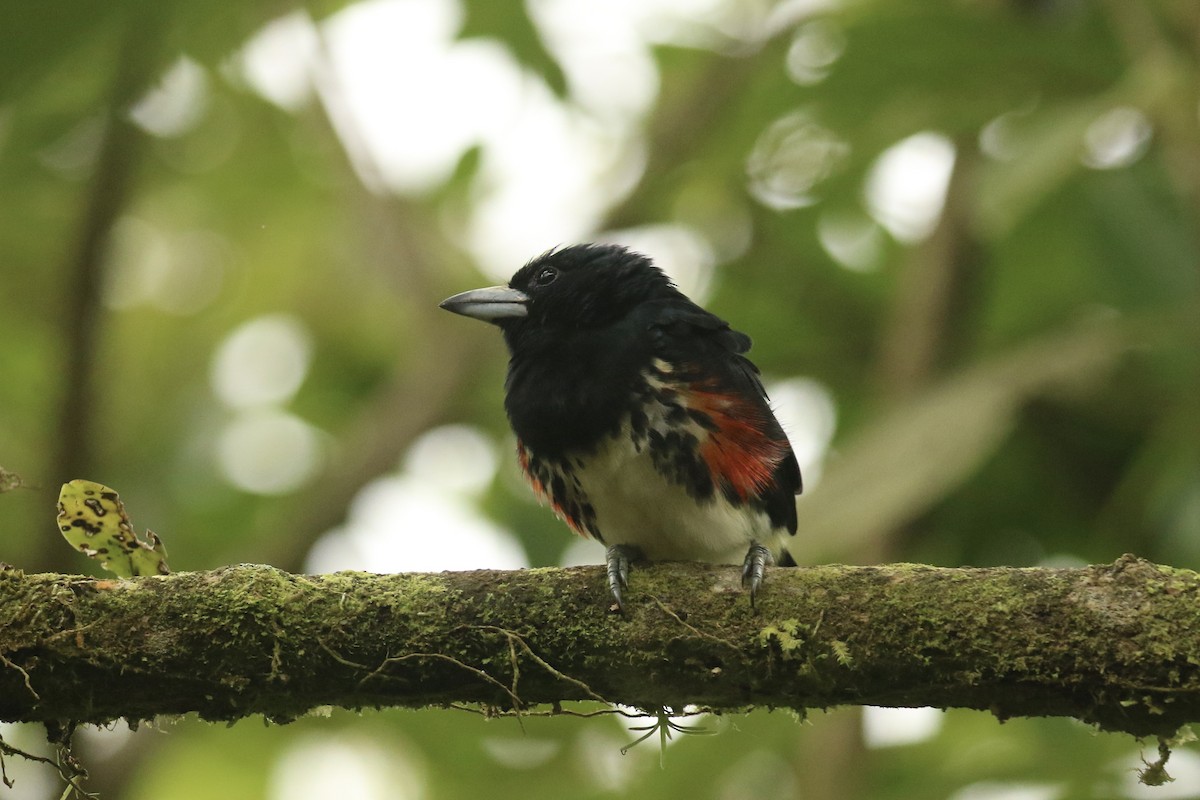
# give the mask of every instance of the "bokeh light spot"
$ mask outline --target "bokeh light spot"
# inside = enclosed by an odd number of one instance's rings
[[[830,69],[844,51],[846,44],[845,36],[839,26],[827,20],[819,19],[807,23],[798,28],[794,36],[786,58],[786,64],[789,76],[798,84],[807,86],[818,83],[828,75]]]
[[[931,132],[923,132],[904,139],[883,152],[872,167],[866,183],[866,198],[871,214],[897,239],[906,243],[914,243],[927,237],[935,228],[943,210],[956,153],[953,143],[946,136]]]
[[[319,432],[299,418],[279,410],[259,409],[240,413],[225,425],[217,440],[217,459],[221,474],[233,485],[249,493],[269,495],[288,493],[300,487],[316,473],[321,455]]]
[[[211,372],[212,387],[218,398],[228,407],[237,409],[283,403],[294,395],[306,377],[311,355],[311,343],[306,327],[297,319],[289,315],[278,314],[260,317],[244,323],[225,338],[218,347],[214,357]]]
[[[460,497],[419,476],[407,472],[398,477],[381,478],[364,487],[352,502],[346,525],[328,532],[310,552],[306,567],[308,571],[322,573],[350,569],[384,573],[395,572],[482,569],[517,569],[529,566],[525,551],[509,532],[481,515]]]
[[[471,493],[481,491],[491,483],[498,467],[498,456],[494,442],[474,427],[463,425],[449,425],[430,430],[417,439],[410,447],[404,461],[406,471],[418,475],[442,488],[457,492]]]
[[[374,738],[344,733],[322,736],[310,735],[291,744],[276,761],[269,780],[267,796],[272,800],[291,800],[302,797],[321,798],[336,798],[340,800],[419,800],[425,797],[427,781],[424,767],[418,754],[391,735],[385,745]]]
[[[835,171],[849,153],[849,146],[805,112],[795,112],[782,117],[770,125],[758,139],[747,161],[751,194],[764,205],[775,210],[787,210],[808,206],[817,201],[813,190]]]
[[[159,137],[170,138],[179,136],[191,130],[203,117],[208,104],[209,90],[207,72],[200,64],[185,56],[181,56],[164,75],[157,86],[153,88],[132,107],[129,113],[131,120],[145,131]]]
[[[884,234],[879,225],[864,214],[844,213],[825,211],[819,217],[817,223],[817,237],[822,247],[839,265],[856,272],[871,272],[878,268],[883,258]]]
[[[146,305],[171,314],[182,315],[194,314],[209,306],[219,295],[228,265],[232,259],[232,248],[223,236],[207,230],[195,230],[178,232],[165,230],[137,217],[124,216],[114,226],[109,243],[104,300],[111,309],[124,310]]]
[[[870,749],[919,743],[937,735],[943,725],[945,716],[942,710],[928,707],[908,708],[897,708],[866,706],[863,710],[863,737],[865,745]]]
[[[716,260],[714,250],[699,232],[687,226],[675,224],[662,224],[626,229],[605,234],[602,240],[622,244],[653,259],[656,265],[662,269],[681,291],[697,303],[703,304],[709,297]]]
[[[833,396],[825,385],[810,378],[798,377],[768,383],[766,387],[775,413],[790,441],[800,467],[806,491],[819,483],[822,464],[836,429],[837,409]]]
[[[1084,152],[1081,159],[1085,165],[1094,169],[1115,169],[1135,163],[1147,150],[1153,131],[1151,124],[1143,112],[1133,107],[1117,107],[1105,113],[1088,126],[1084,134]]]
[[[297,111],[309,101],[313,93],[312,70],[320,45],[317,31],[310,16],[301,10],[268,22],[243,48],[238,59],[242,75],[250,86],[264,98],[286,110]]]

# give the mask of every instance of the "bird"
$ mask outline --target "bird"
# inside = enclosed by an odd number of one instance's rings
[[[753,609],[768,564],[795,565],[783,544],[797,529],[796,496],[803,490],[800,469],[789,440],[773,412],[758,369],[746,356],[752,340],[684,295],[650,257],[620,245],[584,243],[550,249],[522,265],[507,284],[461,292],[441,301],[442,309],[493,324],[501,330],[510,355],[505,382],[505,411],[517,440],[517,460],[534,493],[575,532],[606,545],[607,584],[617,611],[624,611],[631,563],[672,560],[741,565],[741,582]]]

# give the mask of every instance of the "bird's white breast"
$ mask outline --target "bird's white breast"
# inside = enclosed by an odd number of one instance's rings
[[[686,560],[740,565],[752,540],[772,547],[777,537],[765,512],[748,505],[733,506],[718,490],[699,500],[681,484],[667,479],[656,467],[650,444],[634,436],[628,419],[617,434],[604,441],[593,453],[578,459],[574,473],[580,489],[594,510],[596,526],[606,545],[623,544],[637,546],[649,560]],[[648,417],[647,429],[662,435],[674,430],[694,437],[702,443],[708,433],[692,420],[670,422],[667,408],[653,400],[642,406]],[[652,389],[662,389],[665,382],[651,374],[646,377]],[[658,361],[659,375],[670,369]]]

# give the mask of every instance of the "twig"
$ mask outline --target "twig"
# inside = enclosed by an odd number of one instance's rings
[[[86,778],[86,772],[78,769],[76,765],[68,767],[52,759],[30,753],[7,743],[0,736],[0,777],[6,787],[13,788],[13,781],[8,778],[3,758],[5,756],[17,756],[32,762],[47,764],[54,768],[66,784],[68,792],[73,791],[78,796],[95,799],[100,796],[95,793],[89,792],[82,788],[77,781],[81,775]],[[69,746],[60,745],[60,749],[66,748],[69,753]]]
[[[605,698],[593,691],[589,685],[584,682],[563,673],[533,651],[525,640],[518,634],[510,630],[493,626],[473,626],[477,630],[488,630],[498,632],[508,637],[511,648],[514,641],[519,644],[524,653],[549,672],[556,677],[580,688],[592,699],[600,702],[609,703]],[[515,689],[515,673],[514,675],[514,691]]]
[[[20,672],[23,677],[25,686],[35,700],[40,701],[41,697],[32,687],[29,673],[22,667],[0,653],[0,662],[7,666]]]

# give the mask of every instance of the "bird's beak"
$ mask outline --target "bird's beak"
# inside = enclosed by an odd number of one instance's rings
[[[507,286],[500,285],[466,291],[449,297],[440,303],[440,307],[454,313],[497,324],[502,320],[525,317],[528,313],[527,304],[530,298],[525,293]]]

